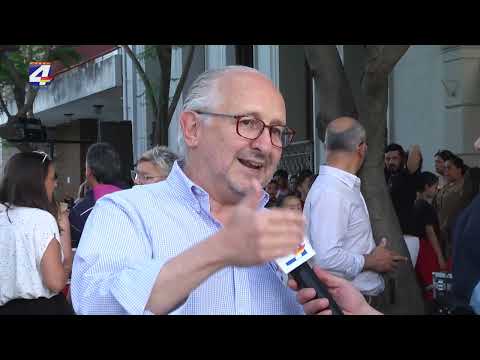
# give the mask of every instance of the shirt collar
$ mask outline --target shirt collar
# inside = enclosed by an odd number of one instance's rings
[[[183,171],[184,165],[184,160],[177,160],[173,165],[171,172],[165,181],[175,189],[179,189],[181,197],[189,204],[194,207],[197,212],[201,212],[201,202],[206,200],[209,203],[209,195],[203,188],[191,181]],[[262,190],[263,193],[258,208],[264,208],[269,201],[269,197],[268,193]]]
[[[340,169],[330,166],[326,165],[322,165],[319,171],[319,175],[325,174],[330,175],[336,178],[341,181],[350,188],[352,189],[356,188],[360,189],[361,184],[361,180],[355,175]]]

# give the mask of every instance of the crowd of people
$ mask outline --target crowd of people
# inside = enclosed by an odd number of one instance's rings
[[[278,258],[294,253],[307,237],[316,253],[312,261],[314,272],[327,287],[345,314],[381,314],[384,309],[384,276],[409,259],[389,249],[389,239],[374,239],[368,211],[357,175],[367,155],[368,141],[364,127],[353,117],[340,117],[330,122],[325,135],[326,161],[315,175],[309,168],[294,174],[277,168],[283,149],[293,141],[295,131],[286,125],[286,111],[283,97],[269,79],[256,70],[238,65],[202,73],[191,85],[180,116],[181,139],[185,152],[181,157],[159,145],[141,155],[132,171],[133,188],[122,177],[120,156],[110,144],[94,143],[86,154],[85,180],[71,204],[56,201],[54,195],[57,179],[54,163],[47,154],[39,152],[20,152],[8,160],[0,187],[0,314],[330,314],[328,299],[317,298],[314,289],[300,289],[292,278],[285,287],[268,264]],[[479,221],[474,221],[479,215],[479,169],[466,167],[460,157],[447,150],[434,154],[437,175],[422,170],[423,156],[418,145],[406,152],[399,144],[390,144],[385,151],[385,178],[403,235],[418,238],[420,251],[414,265],[427,302],[432,302],[432,271],[452,271],[458,280],[458,298],[475,311],[480,312],[480,277],[478,245],[473,244]]]

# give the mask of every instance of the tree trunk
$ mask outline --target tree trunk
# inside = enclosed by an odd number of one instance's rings
[[[324,142],[325,130],[329,122],[341,116],[351,116],[356,117],[356,108],[351,89],[343,68],[343,65],[339,56],[335,45],[316,45],[312,46],[305,46],[306,58],[314,78],[315,84],[316,95],[319,100],[319,106],[321,110],[317,116],[317,121],[320,139]]]
[[[33,88],[30,84],[28,84],[25,98],[25,102],[21,109],[18,111],[17,116],[22,117],[33,117],[33,106],[36,96],[38,92],[38,89]]]
[[[160,89],[158,99],[158,113],[156,130],[157,130],[155,135],[156,144],[164,145],[168,145],[168,125],[169,99],[171,76],[171,65],[172,45],[155,45],[155,50],[160,66],[160,80],[159,78]]]
[[[191,45],[187,57],[187,59],[182,69],[182,72],[173,97],[169,107],[168,115],[167,130],[170,124],[170,123],[175,111],[178,102],[184,86],[194,57],[195,45]]]
[[[388,95],[388,76],[395,65],[408,48],[365,48],[361,46],[345,46],[343,67],[335,45],[306,46],[307,60],[313,72],[320,104],[320,118],[327,124],[338,116],[357,114],[357,118],[366,127],[368,146],[368,155],[359,176],[362,180],[362,191],[368,208],[375,241],[378,243],[383,236],[389,240],[389,248],[409,258],[408,250],[402,236],[398,220],[393,207],[383,173],[384,163],[383,158],[385,142],[385,131]],[[412,263],[400,265],[394,273],[386,275],[386,288],[383,294],[386,298],[388,305],[385,311],[391,314],[424,314],[424,305]],[[389,295],[394,294],[393,300]]]

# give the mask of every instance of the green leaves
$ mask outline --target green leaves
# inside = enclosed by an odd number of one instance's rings
[[[28,69],[30,62],[51,62],[58,61],[67,67],[79,62],[81,58],[74,48],[70,46],[58,45],[15,45],[7,47],[2,45],[0,48],[0,94],[6,100],[13,95],[17,104],[18,114],[32,112],[34,99],[36,95],[36,89],[31,88],[28,82]],[[4,112],[6,110],[2,106]]]
[[[63,65],[67,66],[67,67],[75,64],[79,62],[81,59],[80,55],[77,53],[75,49],[68,47],[55,47],[50,53],[50,59],[47,59],[47,61],[60,61]]]

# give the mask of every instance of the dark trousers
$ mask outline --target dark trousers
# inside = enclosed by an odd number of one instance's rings
[[[12,300],[0,307],[0,315],[73,315],[74,313],[72,306],[68,302],[63,294],[61,293],[49,299],[45,298],[31,299],[16,299]]]

